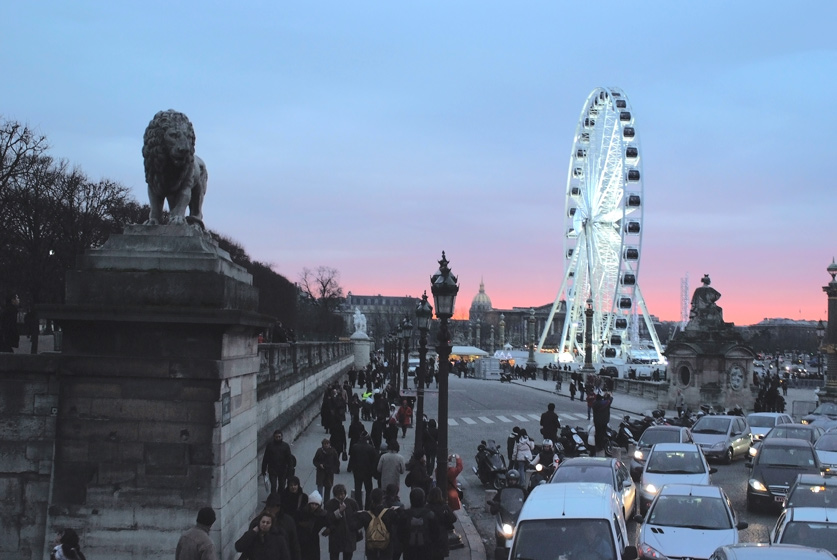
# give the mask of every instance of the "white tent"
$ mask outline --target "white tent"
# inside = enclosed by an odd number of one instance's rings
[[[482,350],[476,347],[470,346],[453,346],[451,352],[452,355],[463,356],[485,357],[489,356],[488,352]]]

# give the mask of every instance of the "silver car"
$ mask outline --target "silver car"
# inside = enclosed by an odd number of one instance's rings
[[[692,438],[700,447],[707,459],[718,459],[730,464],[735,457],[747,456],[751,443],[751,430],[745,419],[739,416],[721,415],[708,415],[699,419],[691,428]]]
[[[651,503],[663,486],[669,484],[707,485],[711,483],[710,475],[717,472],[717,468],[710,468],[703,454],[697,445],[692,443],[687,444],[662,443],[653,445],[650,451],[640,480],[639,499],[640,509],[642,513],[646,512]]]

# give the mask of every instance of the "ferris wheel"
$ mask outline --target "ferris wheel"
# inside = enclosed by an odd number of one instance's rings
[[[552,321],[561,301],[566,301],[566,312],[558,349],[571,355],[562,358],[584,361],[585,310],[589,307],[593,310],[592,326],[593,363],[611,359],[620,362],[640,353],[639,316],[645,320],[646,334],[661,359],[662,350],[639,287],[638,279],[643,237],[644,194],[641,150],[633,113],[627,96],[619,88],[597,88],[589,95],[582,108],[571,151],[566,189],[563,240],[564,278],[540,339],[538,349],[542,348],[550,330]]]

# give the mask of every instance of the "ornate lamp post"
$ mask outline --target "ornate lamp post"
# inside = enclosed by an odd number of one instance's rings
[[[403,390],[406,391],[409,389],[408,379],[409,359],[409,345],[412,334],[413,326],[409,320],[409,318],[405,316],[401,328],[401,335],[403,342],[403,362],[402,366],[403,370]]]
[[[588,298],[586,302],[587,306],[585,310],[585,353],[584,364],[580,371],[582,372],[584,384],[587,382],[587,376],[591,374],[595,374],[595,370],[592,363],[592,342],[593,318],[594,312],[592,306],[592,299]]]
[[[415,434],[414,453],[416,458],[420,457],[423,453],[424,413],[424,391],[427,363],[426,365],[427,345],[427,335],[432,316],[433,308],[428,302],[426,291],[425,291],[415,311],[416,319],[416,325],[420,333],[419,344],[419,366],[416,373],[417,377],[417,385],[416,430]]]
[[[534,353],[535,345],[535,312],[533,308],[530,309],[528,324],[529,352],[527,362],[527,373],[535,372],[536,376],[537,364]]]
[[[393,390],[397,390],[398,383],[399,357],[399,341],[397,327],[390,335],[391,358],[389,362],[389,372],[390,378],[389,382]]]
[[[448,267],[448,262],[443,251],[439,266],[439,270],[431,276],[431,289],[436,309],[436,315],[440,322],[440,328],[438,336],[437,351],[439,358],[439,378],[438,416],[439,422],[438,433],[436,483],[440,488],[447,488],[448,426],[448,380],[450,365],[449,357],[451,350],[448,327],[448,321],[453,315],[456,296],[459,290],[457,279]]]
[[[828,298],[827,323],[825,330],[824,343],[821,347],[826,353],[826,378],[825,391],[820,393],[820,402],[837,402],[837,279],[837,265],[834,261],[826,268],[831,277],[831,282],[822,288]]]
[[[817,350],[818,354],[817,367],[818,378],[822,376],[822,343],[825,335],[826,329],[821,318],[818,322],[816,330],[816,334],[818,342]]]

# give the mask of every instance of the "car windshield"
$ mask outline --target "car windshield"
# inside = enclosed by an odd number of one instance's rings
[[[810,414],[819,415],[837,415],[837,403],[823,403],[814,409],[814,411]]]
[[[721,498],[688,496],[671,496],[661,495],[652,509],[648,513],[648,523],[659,525],[677,527],[687,527],[696,529],[723,530],[732,528],[731,518]]]
[[[515,560],[554,560],[561,557],[574,558],[594,558],[598,560],[613,560],[617,558],[611,529],[607,520],[601,519],[545,519],[522,521],[517,528],[511,558]]]
[[[705,416],[695,423],[692,429],[692,433],[713,434],[727,434],[730,426],[731,420],[727,418],[716,418]]]
[[[706,472],[704,465],[697,451],[656,451],[651,454],[646,470],[649,473],[672,474],[698,474]]]
[[[837,487],[831,486],[827,486],[823,485],[799,485],[792,489],[787,498],[787,507],[831,507],[837,503]]]
[[[558,468],[553,476],[551,482],[555,483],[564,482],[594,482],[605,483],[613,487],[613,474],[610,466],[592,465],[565,465]]]
[[[815,460],[811,449],[803,448],[775,447],[765,447],[763,446],[758,455],[758,460],[760,464],[764,465],[794,467],[811,467],[815,466]]]
[[[827,451],[832,452],[837,451],[837,433],[832,433],[830,434],[826,434],[820,437],[817,441],[815,445],[815,449],[822,451]]]
[[[646,429],[643,433],[637,445],[641,447],[649,447],[658,443],[680,443],[680,434],[679,430],[656,430]]]
[[[799,544],[809,547],[825,549],[833,553],[837,553],[837,524],[812,522],[792,522],[787,524],[780,538],[781,543]]]
[[[753,414],[747,417],[748,424],[752,427],[773,427],[775,424],[775,418],[770,416],[762,416]]]
[[[767,437],[773,438],[776,437],[781,438],[800,439],[808,441],[813,441],[813,431],[808,429],[796,427],[794,428],[789,428],[781,426],[777,426],[770,431]]]

